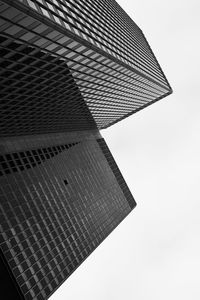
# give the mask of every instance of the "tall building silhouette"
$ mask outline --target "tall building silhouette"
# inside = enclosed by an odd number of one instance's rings
[[[114,0],[33,0],[0,0],[0,80],[1,84],[0,111],[0,218],[1,222],[0,261],[2,288],[9,299],[47,299],[131,211],[136,204],[126,183],[99,131],[110,126],[170,94],[172,90],[141,30]]]

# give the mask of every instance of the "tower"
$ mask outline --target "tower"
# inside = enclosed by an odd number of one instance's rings
[[[85,1],[69,0],[15,0],[0,0],[0,41],[1,51],[0,74],[1,82],[0,119],[0,168],[1,234],[1,265],[4,272],[5,289],[9,299],[47,299],[129,213],[136,204],[99,130],[104,129],[170,94],[172,90],[142,32],[114,0]]]

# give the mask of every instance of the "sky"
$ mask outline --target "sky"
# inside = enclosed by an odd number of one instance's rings
[[[199,75],[200,65],[199,55],[200,51],[199,31],[200,27],[200,2],[195,0],[170,0],[166,1],[156,0],[118,0],[118,2],[143,31],[150,45],[174,91],[171,95],[101,132],[107,143],[137,203],[137,207],[133,211],[89,257],[52,296],[49,300],[148,300],[200,300],[200,295],[200,183],[200,141],[199,137],[200,127]]]

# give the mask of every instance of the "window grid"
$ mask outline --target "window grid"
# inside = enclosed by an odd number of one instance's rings
[[[57,32],[50,32],[44,25],[43,29],[37,22],[32,29],[37,32],[45,29],[47,37],[54,37],[59,50],[62,41],[66,46],[67,56],[71,53],[73,57],[68,57],[70,60],[69,64],[74,78],[75,78],[84,99],[90,108],[91,100],[101,96],[103,101],[110,99],[111,103],[115,98],[117,103],[123,105],[126,98],[128,102],[133,96],[134,103],[146,99],[148,102],[160,96],[160,87],[153,88],[154,83],[149,82],[147,85],[144,79],[140,79],[139,75],[134,74],[101,55],[99,55],[76,42],[71,39],[64,37]],[[40,81],[40,91],[38,91],[38,73],[41,77],[41,66],[45,76],[51,74],[54,81],[58,81],[58,69],[61,76],[59,80],[62,81],[62,87],[64,88],[62,76],[62,71],[64,74],[64,60],[59,60],[60,54],[50,58],[47,53],[45,54],[48,59],[44,64],[44,59],[41,54],[34,61],[29,54],[29,49],[25,45],[19,45],[13,49],[6,42],[7,48],[4,46],[5,41],[1,43],[4,45],[3,56],[8,59],[3,61],[3,65],[10,71],[20,70],[20,85],[22,85],[23,79],[23,74],[27,76],[27,69],[30,74],[30,65],[31,67],[32,77],[33,83],[27,83],[23,85],[26,90],[26,99],[30,98],[29,88],[35,88],[35,95],[32,91],[32,98],[43,97],[44,101],[50,92],[56,92],[58,101],[62,97],[63,93],[62,89],[58,89],[58,85],[51,88],[49,84],[45,86]],[[9,101],[9,94],[6,95],[8,84],[13,86],[13,92],[17,98],[21,98],[21,89],[15,82],[10,80],[6,81],[5,73],[1,76],[5,78],[2,81],[5,85],[4,93]],[[46,45],[43,49],[48,49],[50,41],[45,41]],[[112,87],[114,91],[109,95],[108,86]],[[70,93],[73,99],[76,93],[73,89]],[[36,44],[39,37],[35,35],[33,37]],[[15,63],[17,58],[20,62],[20,65]],[[76,112],[75,103],[72,112]],[[133,110],[138,108],[133,103]],[[22,37],[24,39],[25,32],[23,30]],[[20,25],[25,23],[22,18]],[[43,83],[48,82],[46,77]],[[98,121],[96,126],[101,126]],[[38,55],[36,47],[34,51]],[[9,54],[6,53],[9,47]],[[119,119],[119,114],[115,116]],[[55,65],[59,62],[60,66]],[[10,73],[12,78],[14,75]],[[84,55],[89,53],[89,56]],[[52,65],[49,65],[49,60]],[[129,77],[134,75],[134,78]],[[68,89],[68,96],[70,95]],[[128,84],[131,80],[132,83]],[[63,69],[61,71],[61,65]],[[53,71],[55,75],[53,77]]]
[[[57,11],[55,3],[53,6],[51,4],[52,10],[50,13],[49,8],[48,0],[37,4],[38,8],[38,12],[44,13],[44,9],[42,7],[46,7],[46,11],[45,15],[49,18],[55,21],[55,15],[53,14],[57,13]],[[102,39],[100,39],[100,43],[96,43],[95,39],[91,39],[89,35],[91,31],[94,27],[93,25],[96,21],[96,15],[94,15],[92,21],[92,27],[91,25],[88,32],[88,29],[84,27],[85,32],[87,35],[84,34],[84,38],[85,38],[105,51],[107,51],[107,47],[106,49],[105,46],[101,44]],[[142,61],[140,61],[140,63],[139,67],[141,67],[141,65],[148,55],[149,55],[150,51],[149,47],[146,45],[146,41],[147,40],[143,39],[143,43],[145,43],[145,47],[147,52],[145,55],[142,55]],[[76,26],[76,22],[74,18],[78,19],[79,21],[79,15],[75,14],[72,19],[66,16],[68,15],[65,15],[68,21],[71,26]],[[121,56],[122,54],[119,55],[115,53],[116,47],[112,49],[112,55],[113,55],[124,62],[128,63],[130,66],[130,63]],[[165,77],[163,80],[163,74],[160,68],[157,67],[157,71],[155,71],[160,73],[159,78],[159,80],[165,82]],[[129,31],[129,35],[126,35],[124,40],[122,41],[126,44],[132,35]],[[138,45],[138,41],[133,44],[131,44],[130,53],[132,53],[132,49],[134,49]],[[87,20],[89,19],[91,15],[92,14],[87,12],[82,7],[82,10],[85,11]],[[123,33],[125,28],[122,28],[124,29],[120,31],[119,38],[120,45],[124,43],[121,43],[121,39],[122,33]],[[101,7],[101,16],[104,15],[104,8],[107,4],[105,1],[104,6]],[[71,27],[72,33],[75,30],[75,33],[81,36],[81,32],[80,32]],[[147,71],[148,67],[151,62],[149,61],[145,66],[145,72]],[[107,35],[107,30],[105,27],[103,36],[104,38],[106,33]],[[148,76],[152,76],[153,69],[151,69],[151,71],[148,75]],[[65,1],[65,6],[63,4],[62,7],[68,7],[67,6],[67,1]],[[117,23],[115,19],[115,25],[114,29],[116,30],[117,26]],[[141,53],[137,51],[137,55],[135,56],[139,57]],[[95,37],[97,37],[100,30],[98,30],[98,33],[95,33]],[[93,5],[90,4],[89,10],[90,9],[91,10]],[[71,12],[70,8],[69,10],[68,8],[67,13]],[[137,65],[133,64],[135,68],[138,68]],[[73,6],[73,10],[74,8],[74,2],[72,7],[72,4],[71,6],[71,10]],[[126,18],[122,19],[125,23]],[[89,24],[88,21],[87,22],[85,26]],[[112,40],[112,44],[116,43]],[[59,22],[60,25],[62,25],[62,22]],[[135,57],[133,54],[132,59]],[[86,7],[89,4],[85,4]],[[118,11],[117,14],[121,14]],[[139,34],[141,35],[141,33],[139,30]],[[153,56],[153,60],[155,61],[155,59]],[[59,9],[60,7],[61,6],[57,6]],[[43,10],[43,11],[41,11],[41,7]],[[141,40],[141,36],[139,40]],[[125,49],[127,48],[126,46]],[[157,65],[157,61],[156,64]]]
[[[61,284],[106,237],[124,218],[132,209],[123,191],[123,187],[119,186],[115,174],[108,164],[95,139],[86,140],[69,148],[66,143],[49,147],[56,155],[42,162],[42,168],[38,165],[23,172],[12,173],[9,177],[5,176],[0,177],[0,195],[2,200],[0,210],[2,237],[0,245],[20,288],[26,299],[46,299]],[[14,153],[7,153],[6,158],[10,161]],[[68,186],[63,182],[67,176]],[[27,152],[38,151],[30,148]],[[45,155],[45,147],[41,152]]]

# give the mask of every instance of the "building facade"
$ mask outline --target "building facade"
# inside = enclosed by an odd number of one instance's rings
[[[136,203],[99,130],[104,129],[170,94],[172,90],[141,30],[128,16],[114,0],[85,1],[71,0],[0,0],[0,81],[1,85],[0,110],[0,202],[1,238],[0,242],[1,256],[0,262],[3,286],[8,299],[47,299],[129,213],[135,207]]]

